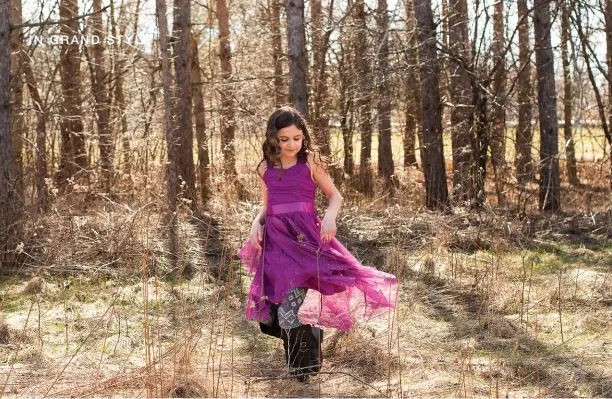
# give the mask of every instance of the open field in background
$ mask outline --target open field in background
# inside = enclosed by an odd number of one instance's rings
[[[599,397],[612,395],[612,207],[605,181],[597,181],[593,187],[565,192],[563,200],[581,211],[548,216],[530,212],[521,217],[488,206],[478,213],[456,208],[453,215],[440,215],[422,210],[422,176],[418,170],[401,171],[402,189],[392,201],[378,195],[369,200],[349,190],[338,223],[338,238],[365,264],[396,274],[402,282],[398,308],[388,316],[357,327],[347,336],[328,329],[324,342],[324,370],[306,387],[285,379],[281,341],[262,335],[255,324],[244,321],[245,300],[250,278],[233,255],[247,238],[248,228],[259,207],[255,179],[246,179],[251,201],[237,202],[220,176],[214,175],[217,191],[207,214],[215,223],[194,222],[187,209],[180,210],[181,276],[169,270],[161,219],[164,193],[161,169],[152,166],[147,187],[137,179],[132,194],[127,187],[118,187],[114,200],[75,190],[55,199],[53,211],[27,229],[29,235],[23,253],[24,266],[0,283],[0,386],[7,397],[46,396],[94,397],[99,396],[161,397],[168,394],[225,397],[235,396],[508,397]],[[596,163],[584,163],[580,166],[588,177],[598,174]]]

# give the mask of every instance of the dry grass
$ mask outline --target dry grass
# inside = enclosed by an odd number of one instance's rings
[[[183,205],[179,211],[180,271],[170,270],[161,220],[163,204],[161,181],[150,180],[137,191],[118,186],[116,196],[103,197],[77,186],[55,200],[54,211],[29,224],[23,267],[0,285],[1,310],[4,318],[0,325],[0,386],[13,396],[271,396],[275,397],[346,396],[611,396],[612,361],[608,353],[612,335],[612,247],[608,237],[612,219],[608,190],[604,186],[564,188],[564,211],[552,216],[529,211],[534,208],[518,201],[503,209],[488,205],[478,212],[455,207],[453,215],[442,215],[422,209],[421,173],[415,170],[400,171],[402,186],[394,199],[381,194],[367,200],[346,184],[342,187],[345,203],[340,219],[338,237],[363,263],[396,274],[402,281],[398,308],[387,317],[379,318],[344,335],[326,331],[324,369],[307,387],[286,378],[281,342],[261,334],[256,326],[244,320],[245,295],[250,281],[233,255],[242,244],[258,207],[254,181],[245,182],[253,202],[237,202],[216,175],[217,195],[200,221]],[[596,182],[597,168],[581,166],[581,179]]]

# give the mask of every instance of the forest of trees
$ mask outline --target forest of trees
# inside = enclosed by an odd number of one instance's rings
[[[458,205],[476,209],[487,203],[519,210],[518,198],[532,198],[539,211],[559,211],[563,206],[562,185],[579,186],[581,162],[576,141],[589,139],[599,155],[589,160],[602,165],[599,180],[612,187],[612,0],[538,0],[530,1],[406,0],[391,2],[384,0],[285,0],[229,1],[154,0],[0,0],[0,263],[9,265],[15,258],[25,219],[45,214],[59,195],[76,187],[111,198],[139,190],[139,185],[158,176],[165,181],[166,222],[171,226],[180,201],[186,201],[196,216],[205,213],[209,199],[230,188],[236,199],[245,199],[259,158],[266,117],[279,105],[292,104],[307,117],[317,145],[333,164],[330,170],[339,185],[353,188],[367,198],[384,192],[392,196],[403,184],[397,177],[401,170],[417,168],[423,172],[424,204],[432,210],[449,211]],[[450,142],[451,154],[444,153],[444,142]],[[517,195],[531,190],[538,193],[529,197]],[[485,185],[490,176],[492,191]]]

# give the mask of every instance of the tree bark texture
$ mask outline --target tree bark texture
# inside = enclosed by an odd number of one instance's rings
[[[491,152],[491,163],[493,168],[496,194],[499,206],[506,206],[505,181],[507,175],[506,156],[506,134],[505,111],[506,86],[507,70],[505,57],[504,12],[504,0],[500,0],[494,5],[492,54],[494,63],[492,90],[493,98],[491,102],[491,136],[490,140]]]
[[[98,43],[93,45],[94,77],[93,95],[95,99],[97,119],[98,141],[100,156],[101,174],[103,187],[106,192],[110,192],[114,172],[113,159],[113,142],[110,121],[110,107],[108,89],[108,75],[106,69],[104,34],[102,23],[102,14],[100,11],[102,7],[101,0],[93,0],[93,9],[94,13],[91,17],[92,31],[92,35],[97,35],[100,39]]]
[[[422,107],[422,122],[424,154],[423,165],[425,179],[426,199],[426,206],[431,209],[442,210],[449,209],[448,189],[446,181],[445,165],[443,151],[440,91],[440,71],[438,63],[436,45],[436,34],[431,5],[431,0],[415,0],[415,12],[417,23],[420,51]]]
[[[562,0],[561,9],[561,54],[563,71],[564,89],[564,97],[563,101],[564,109],[564,130],[566,163],[568,180],[570,184],[575,185],[579,184],[577,172],[577,165],[575,153],[575,148],[573,136],[572,115],[573,117],[572,105],[573,101],[572,84],[570,72],[570,61],[568,48],[570,40],[570,16],[572,5],[569,0]]]
[[[364,0],[357,0],[355,4],[355,20],[357,30],[355,48],[356,57],[357,77],[359,84],[359,93],[357,103],[357,110],[359,121],[361,140],[360,165],[360,187],[364,194],[369,196],[374,194],[374,180],[371,162],[372,142],[372,87],[371,83],[372,75],[368,55],[367,21]]]
[[[176,85],[175,92],[176,103],[175,127],[176,133],[174,142],[177,146],[177,164],[179,177],[185,184],[184,196],[191,201],[191,206],[196,208],[197,198],[195,187],[195,172],[193,154],[192,104],[191,65],[191,0],[174,0],[174,19],[173,24],[174,46],[174,64]],[[226,2],[221,0],[216,3]]]
[[[67,21],[61,25],[60,34],[68,37],[68,41],[62,42],[60,59],[61,81],[63,100],[62,119],[62,146],[60,168],[58,178],[60,186],[64,184],[66,179],[72,177],[74,173],[86,170],[88,166],[88,160],[86,151],[84,129],[83,125],[80,64],[80,57],[78,39],[79,20],[77,19],[78,13],[78,0],[61,0],[60,9],[60,19]]]
[[[166,15],[167,11],[165,0],[156,0],[156,11],[158,24],[159,38],[159,47],[161,55],[163,91],[164,95],[164,127],[166,138],[168,167],[167,171],[166,192],[167,209],[165,216],[165,220],[168,230],[168,237],[171,268],[175,271],[178,267],[178,242],[176,216],[177,202],[177,186],[178,188],[176,153],[176,147],[174,144],[174,133],[172,117],[172,78],[170,70],[170,64],[168,40],[168,24]]]
[[[308,103],[307,72],[307,62],[304,13],[304,0],[285,0],[285,6],[286,10],[288,42],[289,70],[289,87],[290,101],[303,116],[308,120],[310,119]]]
[[[392,130],[391,127],[391,113],[392,109],[389,79],[390,75],[389,68],[389,19],[386,0],[378,0],[377,20],[378,30],[378,50],[376,55],[377,63],[378,119],[379,142],[378,149],[378,172],[385,180],[387,188],[392,189],[397,183],[397,179],[394,179],[394,165],[391,141]]]
[[[212,193],[210,184],[210,162],[208,140],[206,132],[206,124],[203,85],[199,60],[198,47],[197,40],[192,35],[191,46],[192,68],[192,90],[193,112],[195,120],[195,125],[197,142],[198,166],[198,174],[199,190],[202,203],[205,204],[210,200]]]
[[[527,0],[517,0],[518,4],[519,32],[519,70],[517,86],[518,110],[518,123],[516,132],[515,149],[515,163],[517,180],[519,184],[524,184],[533,179],[532,162],[532,141],[533,137],[532,120],[532,106],[533,90],[530,54],[530,34],[529,13],[527,5]]]
[[[418,63],[416,32],[416,22],[414,14],[414,2],[411,0],[406,0],[406,31],[408,36],[406,41],[408,46],[406,53],[407,77],[405,82],[406,94],[404,144],[404,167],[418,166],[415,149],[416,143],[416,136],[419,129],[418,118],[420,111],[420,97],[418,94],[420,90],[420,79]]]
[[[314,132],[315,140],[319,147],[322,154],[328,156],[331,154],[330,145],[330,133],[328,123],[329,118],[328,107],[327,74],[326,55],[328,50],[329,36],[324,27],[324,17],[321,0],[311,0],[311,33],[313,52],[313,63],[312,84],[314,91],[312,124]],[[333,0],[331,0],[331,7],[333,7]]]
[[[46,123],[48,116],[48,111],[42,101],[32,69],[30,57],[24,57],[23,62],[23,67],[25,76],[26,84],[33,106],[37,113],[36,134],[36,173],[35,180],[37,200],[37,205],[40,210],[45,210],[47,206],[47,193],[45,181],[47,174],[46,128]]]
[[[14,226],[17,200],[14,184],[13,161],[13,140],[11,132],[10,81],[10,31],[9,26],[10,20],[9,1],[0,1],[0,264],[8,263],[13,258],[14,240],[12,233]]]
[[[558,131],[555,81],[554,76],[553,54],[550,33],[551,28],[550,9],[550,0],[534,0],[534,23],[536,46],[536,59],[538,98],[541,143],[540,148],[540,166],[539,170],[540,176],[539,204],[541,210],[557,211],[561,206],[558,146]]]
[[[11,115],[14,158],[13,156],[14,168],[14,187],[16,195],[23,201],[24,197],[24,184],[23,180],[24,176],[23,153],[23,144],[26,131],[24,116],[23,91],[23,71],[22,67],[23,53],[23,28],[16,28],[11,31],[11,55],[10,59],[11,79]],[[15,26],[22,23],[22,11],[21,0],[10,0],[11,9],[10,12],[11,25]]]
[[[450,98],[453,105],[451,109],[451,134],[453,161],[453,200],[458,203],[467,203],[475,197],[472,172],[473,166],[476,161],[472,152],[472,143],[473,127],[471,123],[473,119],[472,92],[470,79],[466,66],[471,63],[471,59],[468,32],[467,0],[449,0],[449,49],[452,54],[447,62],[450,73]]]
[[[274,64],[274,77],[275,99],[275,104],[277,108],[287,103],[286,92],[283,76],[283,60],[282,41],[280,21],[280,13],[282,5],[282,0],[268,0],[268,8],[270,15],[270,24],[272,43],[272,56]]]

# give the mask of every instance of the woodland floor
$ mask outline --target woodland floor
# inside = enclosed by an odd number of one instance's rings
[[[281,342],[260,333],[256,325],[244,320],[244,305],[250,278],[234,257],[257,210],[257,197],[237,202],[229,193],[215,197],[207,214],[194,218],[184,206],[179,231],[182,249],[180,273],[169,270],[161,226],[162,190],[159,186],[136,191],[124,181],[126,195],[102,196],[78,186],[59,196],[50,212],[27,223],[22,266],[17,270],[5,270],[0,287],[0,385],[4,396],[123,397],[197,396],[220,397],[244,396],[429,397],[612,397],[612,195],[604,181],[582,175],[583,187],[563,189],[563,211],[551,216],[534,211],[535,185],[523,193],[509,192],[509,207],[486,206],[478,212],[456,207],[451,215],[442,215],[421,209],[421,174],[415,171],[401,174],[402,188],[395,199],[377,197],[367,200],[347,189],[337,237],[365,264],[396,274],[401,282],[399,305],[388,315],[353,329],[348,335],[326,330],[323,372],[306,387],[286,378]]]

